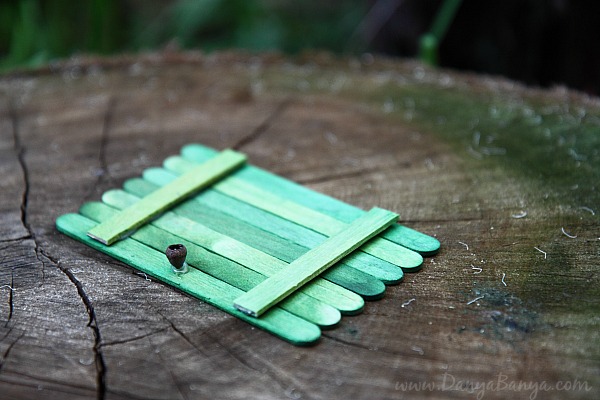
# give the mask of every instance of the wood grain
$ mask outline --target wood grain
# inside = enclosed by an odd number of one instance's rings
[[[422,399],[475,398],[467,383],[507,382],[588,383],[569,390],[538,391],[539,399],[587,399],[600,397],[600,277],[598,270],[600,219],[599,101],[565,89],[539,90],[501,79],[429,69],[417,63],[366,57],[358,59],[335,59],[320,53],[289,59],[274,55],[172,53],[109,59],[75,59],[41,70],[0,77],[0,398],[15,399],[249,399]],[[247,154],[250,163],[364,210],[376,206],[401,214],[400,225],[435,236],[442,244],[439,254],[426,260],[421,271],[388,288],[383,299],[366,303],[363,314],[343,319],[337,327],[324,332],[317,346],[299,349],[192,297],[136,273],[133,269],[56,231],[54,222],[59,215],[77,211],[80,205],[156,166],[187,143],[201,143],[217,149],[231,148]],[[484,393],[484,399],[530,398],[532,390],[511,391],[491,388]],[[419,391],[406,385],[421,382],[443,385]]]

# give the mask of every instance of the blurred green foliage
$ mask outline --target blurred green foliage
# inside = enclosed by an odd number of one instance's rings
[[[0,71],[40,66],[55,60],[79,54],[113,54],[155,51],[174,44],[183,49],[198,49],[209,52],[220,49],[272,50],[293,54],[309,49],[322,49],[338,54],[359,54],[365,51],[402,57],[419,57],[425,62],[455,69],[503,75],[533,85],[550,86],[562,83],[597,96],[600,92],[600,52],[590,45],[590,38],[598,37],[600,2],[527,0],[187,0],[0,0]]]
[[[20,0],[0,2],[0,71],[23,67],[34,67],[78,53],[107,54],[157,49],[174,42],[181,48],[194,48],[209,51],[226,48],[241,48],[255,51],[272,50],[295,53],[307,48],[317,48],[340,52],[355,46],[353,33],[365,14],[368,4],[362,1],[342,0],[328,1],[206,0],[138,1],[98,0],[73,1],[67,0]]]

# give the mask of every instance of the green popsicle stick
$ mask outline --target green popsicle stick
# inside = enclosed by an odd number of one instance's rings
[[[164,254],[129,238],[120,241],[109,247],[89,237],[86,232],[96,226],[95,222],[78,214],[66,214],[59,217],[55,222],[58,230],[75,239],[118,260],[127,263],[140,271],[180,290],[204,301],[234,316],[296,345],[308,345],[316,342],[320,336],[320,329],[315,325],[279,308],[273,309],[259,318],[250,317],[240,312],[233,307],[233,301],[245,292],[200,271],[192,268],[184,275],[174,274]]]
[[[208,207],[244,221],[249,224],[307,248],[315,247],[325,240],[326,236],[296,224],[218,192],[212,189],[207,189],[192,198],[204,207]],[[358,250],[346,257],[343,261],[354,268],[371,275],[387,284],[395,284],[400,282],[403,277],[402,268]],[[164,185],[175,179],[178,175],[161,168],[150,168],[143,171],[144,180],[160,186]]]
[[[244,222],[240,219],[229,216],[195,200],[197,196],[172,209],[174,213],[200,223],[213,230],[235,239],[263,252],[289,263],[304,254],[309,248],[301,246],[266,231]],[[375,300],[383,297],[385,290],[385,285],[377,278],[345,264],[343,259],[320,276],[358,294],[367,300]],[[128,192],[139,197],[144,197],[159,187],[139,178],[129,179],[124,184],[124,189]]]
[[[374,208],[356,220],[343,230],[329,238],[319,246],[312,249],[269,278],[239,297],[234,302],[234,306],[239,310],[254,317],[258,317],[310,281],[339,260],[375,236],[393,223],[397,221],[399,215],[382,209]]]
[[[166,212],[159,218],[151,222],[151,224],[185,239],[189,240],[213,252],[245,266],[270,277],[288,264],[280,260],[208,228],[203,225],[177,215],[172,212]],[[321,278],[317,278],[304,288],[303,292],[336,308],[344,314],[355,314],[361,311],[364,305],[363,299],[356,294]],[[104,193],[102,198],[104,203],[119,209],[124,209],[132,206],[139,201],[139,198],[121,190],[111,190]]]
[[[325,235],[331,236],[345,229],[348,224],[295,202],[273,194],[268,189],[264,190],[243,180],[231,175],[212,185],[213,189],[271,213]],[[360,248],[365,252],[401,267],[406,271],[415,271],[421,268],[423,259],[420,254],[382,238],[374,238],[367,248]],[[176,173],[183,174],[197,164],[176,156],[167,158],[164,163],[166,168]],[[395,247],[394,251],[389,251],[391,245]]]
[[[246,165],[237,171],[233,176],[243,179],[284,198],[292,200],[342,221],[348,223],[364,213],[361,209],[321,193],[309,189],[303,186],[252,165]],[[440,245],[438,240],[430,236],[399,224],[396,224],[382,233],[382,237],[427,256],[431,256],[438,252]],[[198,162],[206,161],[218,153],[214,150],[199,144],[191,144],[183,147],[182,155],[191,161]]]
[[[247,291],[264,281],[267,277],[208,251],[194,243],[176,236],[152,225],[148,224],[139,229],[129,237],[158,251],[164,251],[170,244],[179,243],[185,245],[187,249],[187,255],[186,262],[191,266],[215,277],[243,291]],[[338,324],[342,316],[338,310],[301,292],[297,292],[281,303],[280,307],[308,321],[316,324],[323,328],[330,328]],[[79,210],[80,214],[97,222],[101,222],[118,214],[118,210],[100,202],[90,202],[83,205]]]
[[[193,168],[168,185],[146,197],[134,207],[125,210],[121,213],[91,229],[88,235],[106,245],[110,245],[129,234],[137,228],[190,195],[218,180],[243,164],[246,160],[245,155],[230,150],[226,150],[215,157]]]

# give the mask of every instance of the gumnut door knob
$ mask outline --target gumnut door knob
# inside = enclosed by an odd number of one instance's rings
[[[173,244],[168,246],[165,252],[168,259],[170,263],[173,267],[173,271],[177,273],[183,273],[187,272],[187,265],[186,261],[187,251],[186,247],[182,244]]]

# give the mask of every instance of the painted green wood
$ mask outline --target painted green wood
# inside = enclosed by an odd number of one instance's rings
[[[252,165],[246,165],[234,174],[237,178],[243,179],[286,199],[293,200],[303,205],[348,223],[364,213],[361,209],[321,193],[309,189],[303,186]],[[437,239],[402,225],[396,224],[383,233],[382,236],[396,243],[427,256],[434,255],[440,249],[440,244]],[[182,155],[191,161],[202,162],[214,157],[217,151],[199,144],[191,144],[183,147]]]
[[[243,164],[246,160],[245,155],[231,150],[225,150],[215,157],[190,170],[168,185],[146,197],[134,207],[125,210],[121,213],[88,231],[88,235],[106,245],[110,245],[129,234],[137,228],[169,208],[203,188],[218,180]]]
[[[177,215],[172,212],[166,212],[160,217],[151,222],[151,224],[185,239],[189,240],[213,252],[245,266],[267,276],[271,276],[288,265],[287,263],[210,229],[203,225]],[[358,295],[333,283],[320,278],[317,278],[303,289],[303,292],[336,308],[343,314],[355,314],[360,312],[364,306],[364,300]],[[115,208],[122,209],[128,208],[140,200],[139,198],[121,190],[111,190],[104,193],[102,198],[103,202]]]
[[[187,250],[186,262],[193,267],[244,291],[248,291],[266,279],[267,277],[232,261],[211,252],[194,243],[149,224],[140,228],[129,237],[162,253],[170,244],[180,243],[186,246]],[[281,303],[280,307],[308,321],[316,324],[325,329],[330,328],[339,323],[341,315],[338,310],[301,292],[297,292]],[[118,210],[100,202],[90,202],[83,205],[79,210],[80,214],[97,222],[101,222],[118,214]]]
[[[389,211],[378,208],[373,208],[344,229],[329,238],[319,246],[312,249],[290,264],[249,291],[243,294],[234,301],[234,306],[239,310],[254,317],[258,317],[303,286],[345,256],[374,237],[399,219],[398,215]]]
[[[192,198],[171,210],[177,214],[203,224],[211,229],[235,239],[263,252],[289,263],[304,254],[309,248],[304,247],[247,223],[239,218],[235,218],[196,201]],[[323,273],[322,277],[358,294],[366,300],[377,300],[384,296],[385,288],[383,282],[371,275],[365,273],[346,264],[342,260]],[[123,186],[126,191],[139,197],[143,197],[160,187],[142,179],[134,178],[125,182]]]
[[[206,207],[200,207],[197,202],[188,202],[177,208],[175,212],[190,219],[198,221],[222,233],[285,262],[290,263],[309,250],[270,233],[257,228],[240,220]],[[323,273],[321,277],[339,285],[358,294],[366,300],[376,300],[382,298],[386,289],[384,283],[373,276],[344,264],[342,260]]]
[[[192,199],[198,202],[204,207],[208,207],[244,221],[252,225],[292,242],[307,248],[316,247],[325,240],[326,236],[230,197],[222,194],[212,189],[206,189]],[[358,250],[346,257],[343,261],[354,268],[371,275],[387,284],[397,284],[404,278],[402,268]],[[150,168],[143,171],[144,180],[160,186],[164,185],[176,178],[178,175],[161,168]]]
[[[184,275],[174,274],[164,254],[157,251],[132,239],[126,238],[110,246],[106,246],[88,236],[86,232],[98,225],[95,222],[78,214],[66,214],[59,217],[56,221],[56,225],[59,231],[95,249],[105,253],[118,260],[123,262],[152,277],[206,302],[234,316],[296,345],[308,345],[316,342],[320,336],[320,329],[315,325],[279,308],[273,309],[259,318],[250,317],[240,312],[233,307],[233,301],[244,292],[224,282],[193,268]]]
[[[270,193],[268,188],[264,190],[243,180],[231,175],[212,185],[213,189],[271,213],[325,235],[331,236],[346,228],[347,224],[336,219],[295,202]],[[362,251],[401,267],[406,271],[417,271],[422,267],[423,257],[416,252],[382,238],[374,238],[366,248],[361,248]],[[179,174],[185,173],[196,164],[181,157],[168,157],[164,163],[165,168]],[[390,246],[395,246],[395,251],[389,251]],[[384,247],[380,249],[380,242]]]

